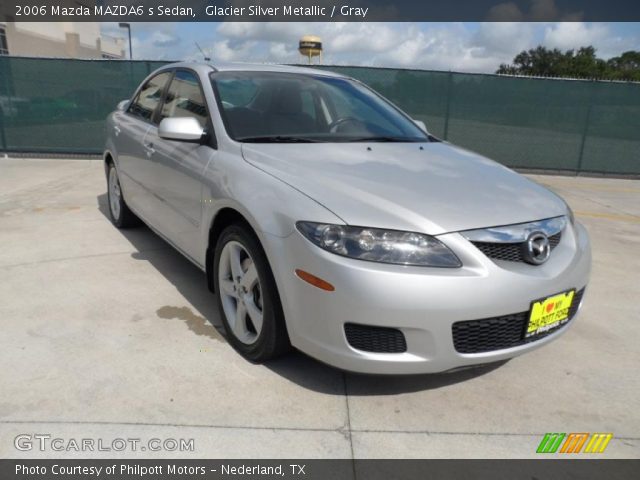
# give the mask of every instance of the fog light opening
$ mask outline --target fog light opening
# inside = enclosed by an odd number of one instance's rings
[[[336,288],[331,284],[322,279],[311,274],[305,271],[296,268],[295,273],[299,278],[316,287],[325,291],[333,292]]]

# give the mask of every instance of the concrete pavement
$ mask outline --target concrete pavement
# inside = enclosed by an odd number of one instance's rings
[[[209,457],[368,458],[531,457],[545,432],[614,432],[614,437],[604,456],[640,458],[640,374],[640,307],[640,181],[550,176],[530,176],[564,196],[591,234],[594,252],[593,274],[582,313],[568,333],[552,344],[504,364],[450,374],[402,377],[373,377],[342,373],[297,353],[266,365],[250,365],[231,349],[219,332],[220,320],[212,294],[207,291],[204,275],[146,227],[120,232],[108,222],[103,168],[100,161],[0,159],[0,360],[0,458],[99,457]],[[100,437],[107,446],[116,438],[159,439],[193,439],[194,451],[64,452],[14,449],[14,438],[20,434],[47,434],[64,440]]]

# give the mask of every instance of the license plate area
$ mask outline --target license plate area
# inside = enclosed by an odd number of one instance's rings
[[[541,299],[532,302],[529,315],[529,319],[525,333],[525,338],[528,339],[550,331],[560,327],[569,321],[569,313],[576,293],[575,289],[563,292]]]

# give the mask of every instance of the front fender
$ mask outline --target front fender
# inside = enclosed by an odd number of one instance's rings
[[[209,288],[213,290],[213,278],[209,271],[214,247],[209,245],[210,232],[217,216],[223,209],[232,209],[242,215],[255,232],[263,247],[269,261],[280,256],[282,252],[271,251],[281,242],[274,242],[273,237],[286,238],[294,232],[296,221],[307,220],[326,223],[344,223],[341,219],[314,200],[269,174],[249,164],[236,155],[219,152],[214,159],[210,161],[203,175],[204,185],[202,193],[203,215],[201,243],[204,247],[199,260],[208,273]]]
[[[238,156],[220,151],[217,156],[209,163],[204,173],[203,201],[203,224],[205,228],[202,235],[207,236],[217,213],[224,208],[232,208],[242,214],[259,236],[263,233],[285,238],[295,230],[295,221],[304,220],[344,224],[342,220],[319,203],[273,176],[251,165]]]

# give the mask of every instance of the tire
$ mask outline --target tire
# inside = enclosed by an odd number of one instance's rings
[[[141,223],[137,216],[130,210],[125,201],[122,192],[117,171],[113,163],[109,162],[107,169],[107,191],[109,215],[112,223],[117,227],[122,229],[136,226]]]
[[[291,348],[277,287],[269,263],[257,237],[249,227],[243,224],[234,224],[223,230],[216,244],[212,273],[215,277],[217,303],[228,340],[232,347],[248,360],[254,363],[264,362],[285,354]]]

